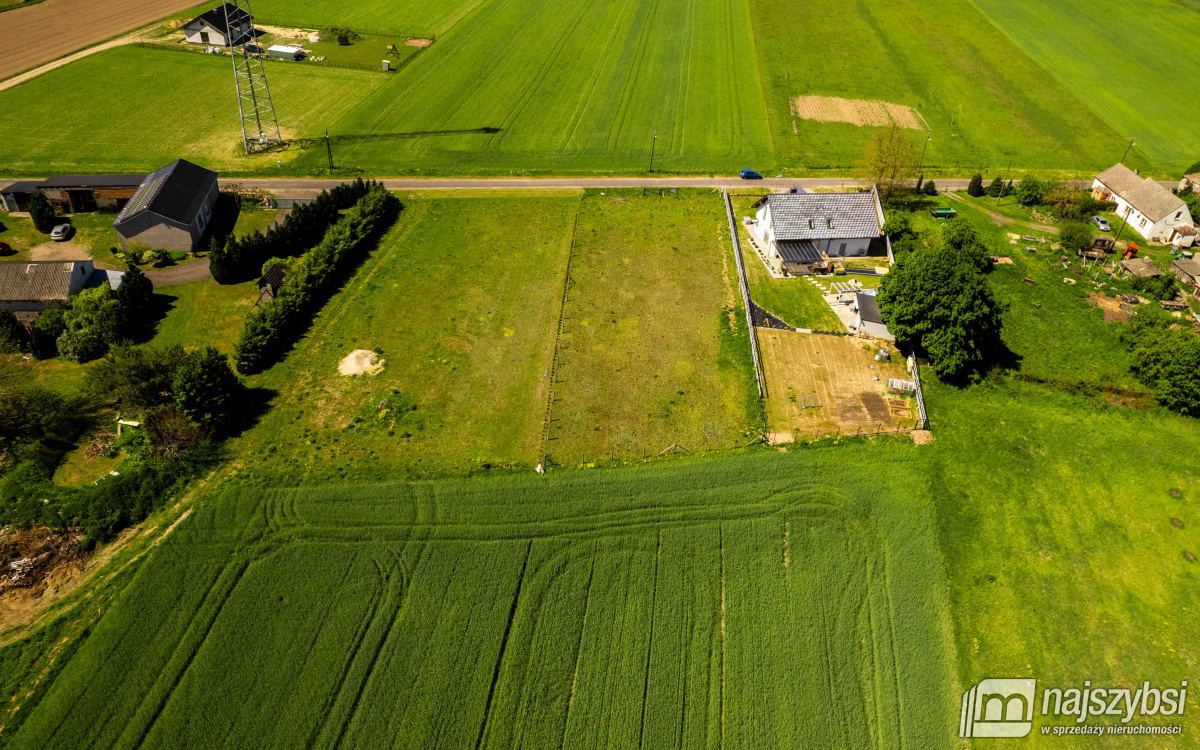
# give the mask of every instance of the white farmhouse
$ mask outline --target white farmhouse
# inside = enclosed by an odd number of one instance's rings
[[[1143,179],[1124,165],[1119,163],[1095,177],[1092,188],[1092,195],[1096,200],[1114,201],[1117,205],[1116,213],[1136,231],[1149,241],[1170,242],[1176,228],[1192,226],[1193,222],[1187,207],[1181,199],[1152,179]]]
[[[192,44],[214,45],[219,47],[232,46],[239,44],[245,36],[253,32],[253,22],[251,16],[243,10],[229,2],[221,6],[207,11],[189,22],[183,27],[186,41]]]
[[[791,273],[810,273],[824,267],[826,258],[866,256],[873,242],[883,241],[881,231],[885,218],[876,191],[856,193],[784,193],[767,195],[753,206],[757,211],[754,228],[766,248],[767,259],[777,271],[786,270]]]

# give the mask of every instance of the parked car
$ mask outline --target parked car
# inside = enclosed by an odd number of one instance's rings
[[[750,169],[742,169],[739,176],[743,179],[747,179],[751,180],[756,179],[763,179],[763,176],[758,172],[754,170]]]
[[[1097,215],[1093,217],[1092,221],[1095,226],[1102,231],[1110,231],[1111,229],[1110,225],[1104,217]]]
[[[260,46],[256,44],[245,44],[244,47],[245,51],[251,53],[260,54],[264,53],[264,49]]]
[[[52,230],[51,235],[52,240],[57,242],[69,240],[74,232],[72,224],[64,223],[55,226]]]

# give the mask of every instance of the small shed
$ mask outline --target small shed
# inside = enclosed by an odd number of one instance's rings
[[[305,50],[301,47],[293,45],[273,45],[267,49],[268,56],[274,59],[298,61],[303,59]]]
[[[1132,276],[1145,277],[1154,277],[1161,276],[1162,272],[1154,263],[1147,259],[1135,257],[1121,261],[1121,269]]]
[[[1177,248],[1191,248],[1196,241],[1198,232],[1194,226],[1188,225],[1182,225],[1173,228],[1171,233],[1168,238],[1168,243]]]
[[[28,210],[28,200],[34,194],[39,192],[41,181],[35,180],[26,180],[12,183],[0,190],[0,204],[7,212],[23,212]]]
[[[79,212],[91,212],[99,210],[116,212],[122,209],[135,194],[148,175],[143,174],[105,174],[101,175],[63,175],[51,177],[39,184],[39,190],[56,210],[64,213]]]
[[[273,300],[275,297],[284,279],[283,270],[276,265],[271,265],[258,281],[257,285],[259,290],[258,302]]]
[[[895,337],[890,333],[882,319],[877,300],[873,294],[857,293],[855,300],[855,309],[857,310],[856,327],[860,333],[864,332],[876,338],[894,341]]]
[[[1189,258],[1181,258],[1173,262],[1171,266],[1171,271],[1181,282],[1195,293],[1200,294],[1200,261]]]

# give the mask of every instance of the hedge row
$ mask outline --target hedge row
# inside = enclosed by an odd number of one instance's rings
[[[262,371],[281,353],[289,339],[315,310],[327,285],[370,245],[371,241],[393,220],[400,208],[399,201],[380,184],[371,182],[364,196],[347,212],[342,220],[330,228],[319,245],[307,254],[284,283],[274,299],[261,306],[259,312],[248,317],[234,352],[234,358],[238,372],[248,375]]]
[[[300,255],[317,243],[329,227],[340,218],[340,212],[352,206],[366,195],[371,185],[360,178],[352,182],[340,184],[319,194],[313,202],[296,206],[281,223],[270,228],[264,233],[250,233],[238,238],[231,234],[223,247],[215,246],[210,251],[210,270],[215,280],[221,284],[235,283],[256,277],[260,274],[263,263],[270,259]]]

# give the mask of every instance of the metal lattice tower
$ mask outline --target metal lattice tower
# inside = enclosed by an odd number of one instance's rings
[[[253,41],[257,38],[252,34],[243,34],[238,44],[234,45],[231,30],[237,27],[243,16],[252,22],[248,0],[229,0],[225,5],[227,35],[226,42],[231,49],[245,151],[249,154],[282,145],[282,141],[261,58],[253,56],[244,49],[247,39]]]

